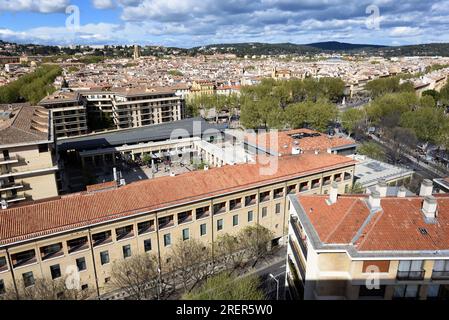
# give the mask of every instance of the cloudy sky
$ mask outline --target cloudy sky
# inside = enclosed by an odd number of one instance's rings
[[[301,44],[322,41],[340,41],[356,43],[395,45],[437,42],[449,42],[449,1],[424,0],[0,0],[0,40],[62,45],[81,44],[143,44],[188,47],[216,43],[253,42],[268,42],[272,43],[289,42]]]

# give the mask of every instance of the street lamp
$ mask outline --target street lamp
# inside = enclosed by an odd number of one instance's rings
[[[157,270],[158,274],[157,281],[156,290],[157,288],[157,300],[160,300],[160,282],[161,274],[161,270],[159,267]]]
[[[275,281],[277,285],[276,294],[276,300],[279,300],[279,281],[274,275],[270,273],[269,275],[271,279],[272,278]]]

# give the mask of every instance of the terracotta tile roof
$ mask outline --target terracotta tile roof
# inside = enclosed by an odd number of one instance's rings
[[[260,146],[267,151],[269,150],[275,153],[281,154],[283,156],[292,154],[292,147],[298,147],[305,153],[310,153],[318,150],[321,152],[326,152],[330,148],[334,148],[353,145],[356,143],[353,140],[340,137],[333,137],[331,138],[324,134],[321,134],[315,131],[307,129],[296,129],[298,130],[283,131],[279,131],[277,138],[275,133],[271,133],[269,132],[255,136],[253,135],[247,135],[246,140],[252,144]],[[311,134],[315,134],[318,136],[312,137],[307,137],[295,140],[291,135],[300,134],[302,133]],[[277,140],[277,145],[272,146],[271,140]]]
[[[382,210],[374,214],[371,219],[367,220],[369,213],[365,196],[340,196],[336,204],[329,206],[326,202],[327,196],[298,196],[299,201],[323,243],[330,244],[349,244],[357,236],[354,246],[359,251],[426,251],[449,250],[449,195],[437,195],[438,207],[437,223],[433,224],[426,223],[421,209],[424,199],[420,197],[413,197],[403,198],[389,197],[381,199]],[[421,229],[425,229],[428,234],[422,234]],[[365,220],[367,224],[363,226]]]
[[[212,169],[208,171],[197,171],[173,177],[165,177],[133,183],[114,190],[106,190],[101,192],[77,194],[63,197],[59,200],[51,201],[0,211],[0,244],[6,244],[98,223],[118,218],[123,218],[137,213],[141,213],[181,204],[214,196],[278,182],[310,174],[348,166],[355,165],[354,161],[346,157],[326,154],[310,155],[292,156],[279,159],[278,168],[273,175],[262,175],[264,166],[260,164],[245,164]]]

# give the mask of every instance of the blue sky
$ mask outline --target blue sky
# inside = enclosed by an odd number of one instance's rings
[[[345,42],[396,45],[437,42],[449,42],[449,0],[438,1],[430,0],[232,0],[0,0],[0,40],[60,45],[83,44],[143,44],[188,47],[216,43],[249,42],[266,42],[275,43],[282,42],[305,43],[324,41],[341,41]],[[76,24],[76,19],[78,11],[80,24]]]

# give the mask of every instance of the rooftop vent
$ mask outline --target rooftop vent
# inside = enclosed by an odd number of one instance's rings
[[[334,204],[337,202],[338,198],[338,183],[334,182],[333,182],[331,186],[329,195],[329,199],[327,200],[329,205]]]
[[[371,210],[376,209],[380,209],[381,207],[381,197],[379,192],[377,191],[373,191],[370,195],[368,200],[368,204]]]
[[[422,210],[424,214],[427,219],[435,219],[437,216],[437,201],[435,197],[431,196],[426,196],[428,197],[425,197],[422,208]]]
[[[403,186],[401,186],[398,190],[398,195],[397,193],[398,198],[405,198],[407,195],[407,189]]]
[[[380,179],[376,187],[376,191],[378,191],[380,195],[381,198],[383,198],[387,196],[387,191],[388,187],[386,182],[383,178],[381,181]]]
[[[427,197],[432,195],[433,191],[433,184],[431,180],[427,179],[426,179],[422,182],[420,190],[420,196],[423,197]]]

